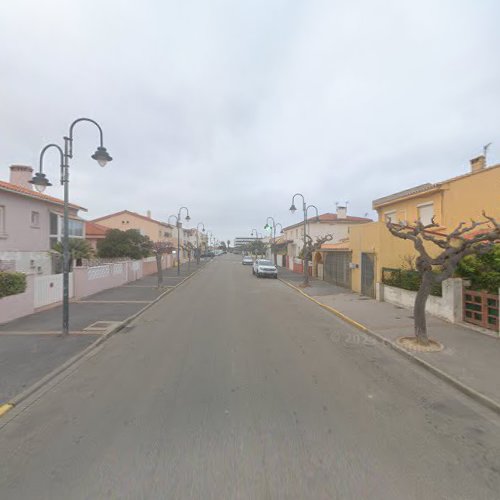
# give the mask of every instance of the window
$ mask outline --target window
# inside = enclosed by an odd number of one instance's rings
[[[50,245],[52,249],[57,242],[62,241],[63,231],[63,218],[61,215],[54,213],[50,213]],[[68,236],[71,238],[84,238],[84,222],[80,220],[72,219],[68,219]]]
[[[0,237],[5,237],[6,235],[6,228],[5,215],[6,211],[5,206],[1,205],[0,206]]]
[[[385,222],[389,221],[394,223],[397,222],[396,212],[395,210],[393,211],[389,211],[384,213],[384,222]]]
[[[39,212],[35,211],[31,211],[31,226],[33,227],[37,227],[37,229],[40,225],[40,216]]]
[[[434,212],[433,203],[428,203],[426,204],[419,205],[417,206],[418,210],[418,217],[422,224],[427,225],[431,223],[434,215]]]
[[[83,221],[73,219],[69,219],[68,223],[69,227],[69,232],[68,230],[69,237],[76,238],[83,238],[84,232],[84,225]]]

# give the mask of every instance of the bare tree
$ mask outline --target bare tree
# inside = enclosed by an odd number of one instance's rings
[[[192,243],[188,241],[183,245],[181,245],[181,247],[188,255],[188,271],[190,268],[190,264],[192,255],[196,250],[196,246]]]
[[[157,241],[152,244],[152,251],[156,259],[157,269],[157,278],[158,276],[157,285],[159,289],[163,284],[162,256],[165,254],[170,254],[174,249],[172,243],[163,241]]]
[[[427,333],[425,306],[433,284],[442,282],[452,276],[460,260],[467,255],[487,252],[491,249],[495,241],[500,239],[500,224],[493,217],[489,217],[483,211],[483,215],[486,220],[478,222],[471,220],[470,225],[462,221],[450,234],[442,234],[435,231],[438,226],[433,218],[430,224],[424,225],[421,221],[416,221],[413,226],[393,222],[389,220],[385,223],[392,234],[399,238],[412,241],[418,254],[415,264],[420,276],[420,285],[414,304],[414,330],[417,344],[429,346],[429,339]],[[424,242],[430,242],[441,250],[436,256],[432,258]]]
[[[330,241],[334,238],[332,234],[328,234],[326,235],[317,237],[315,242],[309,235],[306,235],[306,247],[303,251],[303,256],[305,269],[307,269],[307,274],[304,274],[305,278],[303,285],[305,287],[309,285],[309,276],[308,271],[309,261],[312,260],[314,252],[320,250],[322,245],[328,241]]]

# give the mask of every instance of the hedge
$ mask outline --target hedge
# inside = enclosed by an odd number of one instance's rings
[[[22,293],[26,290],[27,283],[25,274],[17,272],[0,272],[0,298],[11,295]]]
[[[421,281],[420,274],[416,271],[401,269],[382,268],[382,282],[387,285],[412,291],[418,291]],[[434,283],[431,290],[431,295],[438,296],[442,296],[442,288],[441,283]]]

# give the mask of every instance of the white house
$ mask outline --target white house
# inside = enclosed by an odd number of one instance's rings
[[[347,214],[347,208],[343,206],[338,206],[335,213],[324,213],[307,219],[307,234],[315,241],[317,237],[325,236],[330,233],[333,238],[330,243],[337,243],[347,238],[351,227],[355,225],[372,222],[370,218],[353,216]],[[303,247],[304,229],[303,219],[294,224],[284,228],[283,231],[287,244],[288,267],[293,270],[298,270],[297,266],[300,253]],[[296,265],[294,269],[294,262]]]

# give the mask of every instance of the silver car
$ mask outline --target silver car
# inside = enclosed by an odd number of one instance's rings
[[[278,275],[277,268],[270,260],[261,259],[257,259],[253,264],[253,274],[259,277],[271,277],[277,279]]]
[[[244,256],[242,261],[242,265],[253,265],[253,258],[250,256]]]

